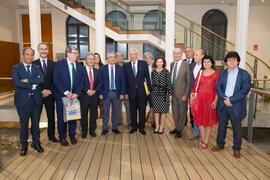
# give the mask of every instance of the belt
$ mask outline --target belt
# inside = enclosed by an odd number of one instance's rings
[[[116,90],[108,90],[114,92],[114,91],[118,91]]]

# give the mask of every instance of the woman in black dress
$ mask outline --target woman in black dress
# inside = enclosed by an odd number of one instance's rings
[[[152,81],[152,89],[151,93],[152,97],[153,105],[155,116],[155,122],[156,128],[154,132],[155,133],[157,133],[162,134],[164,130],[164,126],[167,114],[169,110],[170,103],[172,99],[172,86],[169,71],[165,68],[166,66],[166,62],[164,57],[157,57],[154,62],[153,67],[154,68],[151,75]]]

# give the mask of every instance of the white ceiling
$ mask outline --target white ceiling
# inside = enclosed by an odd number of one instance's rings
[[[178,5],[184,5],[190,4],[188,5],[197,4],[197,5],[204,4],[224,4],[235,5],[237,4],[237,0],[175,0],[177,6]],[[23,8],[23,9],[28,7],[28,0],[0,0],[0,6],[4,6],[6,7],[19,9]],[[253,6],[270,6],[270,0],[250,0],[250,5]],[[132,3],[138,3],[143,2],[141,3],[154,2],[158,3],[163,2],[164,4],[165,0],[123,0],[124,1]],[[51,6],[45,2],[46,1],[41,0],[41,5],[44,9],[46,5],[47,6],[46,8],[50,8]]]

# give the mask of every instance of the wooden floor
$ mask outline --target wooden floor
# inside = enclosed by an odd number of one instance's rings
[[[225,150],[218,152],[211,152],[210,148],[214,145],[217,131],[217,127],[214,126],[208,149],[201,150],[195,147],[196,140],[188,140],[194,135],[192,128],[186,127],[183,133],[183,138],[176,139],[168,133],[174,127],[171,115],[167,117],[167,125],[165,130],[165,134],[160,135],[154,134],[150,127],[146,126],[147,135],[144,136],[139,133],[129,135],[127,127],[121,129],[122,135],[115,135],[111,132],[106,136],[99,136],[95,138],[88,137],[85,139],[78,138],[78,144],[67,147],[63,147],[59,144],[49,143],[46,136],[46,131],[41,136],[41,140],[42,144],[45,149],[44,153],[39,154],[30,147],[27,157],[21,157],[18,155],[0,171],[0,179],[91,179],[121,179],[125,180],[132,179],[136,180],[143,179],[170,179],[168,180],[178,179],[270,179],[270,156],[264,153],[253,145],[244,140],[241,153],[243,154],[239,160],[232,157],[232,131],[228,129]],[[99,122],[97,133],[100,134],[101,128],[101,119]]]

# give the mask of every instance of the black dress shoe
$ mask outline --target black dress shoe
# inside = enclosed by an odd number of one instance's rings
[[[93,133],[91,130],[89,134],[93,137],[96,137],[97,136],[94,130]]]
[[[177,132],[177,130],[175,129],[171,131],[170,130],[170,134],[176,134]]]
[[[27,154],[27,152],[28,148],[26,147],[27,148],[22,148],[20,152],[20,156],[26,156]]]
[[[77,141],[75,137],[70,137],[71,144],[73,145],[77,144]]]
[[[111,130],[116,134],[120,134],[120,131],[116,128],[116,129]]]
[[[156,134],[160,132],[157,130],[158,131],[154,130],[155,135]]]
[[[101,134],[103,136],[105,136],[108,132],[108,130],[103,130]]]
[[[131,129],[129,132],[129,134],[132,134],[137,131],[137,129],[135,130],[136,129]]]
[[[58,143],[58,139],[54,137],[50,138],[49,137],[49,141],[51,141],[55,143]]]
[[[144,129],[141,129],[139,130],[142,135],[146,135],[146,133]]]
[[[40,153],[44,152],[44,150],[40,144],[38,145],[31,145],[36,151]]]
[[[82,132],[81,136],[84,140],[87,136],[87,132]]]
[[[66,139],[60,139],[59,141],[62,146],[69,146],[69,144]]]
[[[181,131],[180,131],[175,134],[175,138],[181,138],[182,136]]]

